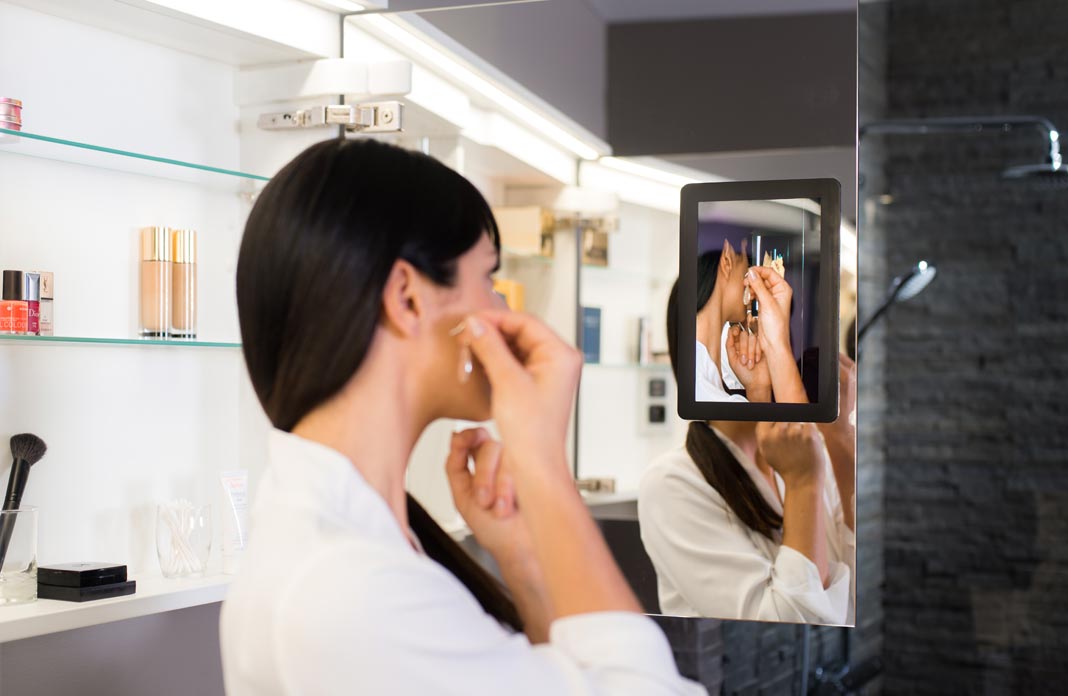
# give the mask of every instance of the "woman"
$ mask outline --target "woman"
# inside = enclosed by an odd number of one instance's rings
[[[661,611],[672,615],[839,624],[853,622],[855,546],[853,505],[855,438],[847,416],[854,408],[852,365],[843,359],[841,416],[835,424],[819,429],[808,423],[775,424],[726,421],[690,423],[685,446],[658,458],[642,477],[639,496],[639,516],[642,540],[656,568]],[[787,283],[772,270],[754,267],[746,273],[745,283],[760,301],[761,311],[756,347],[747,332],[732,332],[728,353],[743,384],[758,378],[768,381],[777,401],[802,402],[807,398],[789,346],[788,319],[792,294]],[[676,344],[677,286],[671,293],[668,310],[669,350],[677,375],[678,349]],[[759,348],[760,361],[751,355]]]
[[[728,332],[728,326],[740,323],[745,317],[745,306],[743,302],[744,278],[749,266],[744,241],[740,252],[735,252],[729,241],[725,240],[722,250],[706,252],[698,257],[697,290],[699,299],[696,326],[695,398],[700,401],[725,401],[746,402],[750,400],[770,400],[762,398],[762,386],[770,390],[770,385],[740,385],[749,388],[746,395],[728,393],[727,386],[736,387],[733,360],[721,369],[722,360],[727,357],[728,343],[732,349],[739,334]]]
[[[648,694],[696,693],[697,686],[679,678],[664,636],[640,611],[576,491],[565,460],[565,432],[582,358],[535,319],[498,310],[492,282],[500,246],[492,213],[474,186],[431,158],[372,141],[332,140],[308,148],[266,186],[249,217],[238,261],[237,297],[245,357],[253,386],[271,422],[270,463],[252,512],[251,545],[221,614],[222,655],[227,692],[230,696],[290,694]],[[495,417],[503,441],[495,442],[481,429],[456,434],[445,462],[455,503],[477,538],[501,568],[504,587],[474,564],[403,489],[407,462],[420,433],[436,418],[482,421]]]

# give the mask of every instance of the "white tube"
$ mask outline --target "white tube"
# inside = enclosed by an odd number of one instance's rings
[[[236,574],[239,569],[241,556],[245,548],[247,540],[248,512],[248,470],[243,470],[222,471],[221,482],[227,501],[227,512],[223,516],[224,520],[222,544],[222,569],[225,574]]]

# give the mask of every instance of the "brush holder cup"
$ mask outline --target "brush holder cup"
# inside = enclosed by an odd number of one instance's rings
[[[167,578],[202,577],[205,573],[210,551],[212,537],[210,505],[198,506],[182,501],[158,505],[157,511],[156,536],[157,553],[163,576]]]
[[[29,603],[37,600],[37,509],[32,506],[20,509],[0,512],[0,585],[0,606]]]

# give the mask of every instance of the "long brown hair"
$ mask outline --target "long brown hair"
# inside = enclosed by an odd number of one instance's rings
[[[247,220],[237,266],[237,297],[244,356],[254,390],[274,427],[290,432],[305,415],[340,391],[361,366],[380,320],[382,291],[396,261],[403,258],[434,282],[447,287],[455,282],[457,259],[488,233],[499,250],[499,234],[489,205],[471,183],[433,158],[375,141],[334,139],[311,146],[287,165],[265,186]],[[492,617],[522,631],[519,615],[504,587],[480,566],[408,495],[409,523],[428,556],[456,575]]]
[[[774,541],[774,533],[782,528],[782,516],[771,507],[753,480],[730,450],[708,424],[702,421],[690,422],[686,439],[686,450],[707,483],[720,494],[731,510],[746,526]],[[677,382],[678,376],[679,347],[677,343],[678,311],[678,282],[676,281],[669,296],[667,311],[667,332],[670,358]],[[699,265],[702,275],[713,277],[713,282],[698,283],[698,312],[710,300],[719,263],[719,252],[710,252],[702,255]]]

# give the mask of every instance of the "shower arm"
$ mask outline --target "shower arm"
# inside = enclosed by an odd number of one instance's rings
[[[1009,116],[944,117],[901,119],[877,121],[861,126],[859,130],[859,140],[870,134],[925,134],[967,132],[977,133],[998,130],[1005,132],[1022,127],[1035,127],[1045,132],[1049,145],[1048,156],[1049,164],[1059,169],[1062,163],[1059,141],[1059,132],[1052,122],[1045,117],[1024,115],[1007,115]]]

